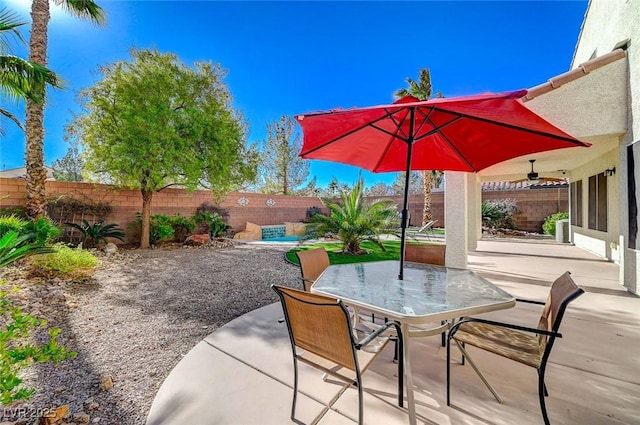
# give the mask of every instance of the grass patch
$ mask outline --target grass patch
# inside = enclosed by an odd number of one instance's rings
[[[324,247],[328,253],[330,264],[345,264],[367,262],[391,260],[399,260],[400,256],[400,241],[383,241],[383,245],[387,251],[382,251],[382,249],[373,243],[365,240],[361,245],[364,250],[368,251],[368,254],[360,255],[355,255],[342,253],[342,242],[325,242],[297,247],[287,252],[285,255],[288,260],[295,264],[299,264],[298,260],[295,254],[296,252],[315,248]],[[408,243],[416,243],[411,241]]]

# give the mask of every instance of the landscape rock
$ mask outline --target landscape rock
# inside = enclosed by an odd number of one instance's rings
[[[198,246],[202,246],[207,245],[209,244],[211,240],[209,235],[207,234],[195,234],[188,237],[187,238],[184,243],[185,245]]]
[[[116,253],[118,250],[117,245],[111,242],[109,243],[107,243],[103,249],[103,252],[110,254],[111,253]]]
[[[88,423],[90,419],[90,415],[85,412],[81,411],[82,412],[78,412],[73,415],[73,421],[77,423]]]
[[[48,413],[47,415],[40,418],[39,423],[41,425],[52,425],[57,424],[62,422],[64,418],[69,416],[70,405],[64,405],[57,408],[53,411]]]
[[[101,378],[100,385],[100,389],[103,390],[108,390],[112,388],[113,386],[113,380],[111,376],[105,376]]]

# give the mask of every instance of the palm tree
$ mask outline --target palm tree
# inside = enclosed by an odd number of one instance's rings
[[[379,238],[381,234],[397,232],[398,224],[397,204],[391,200],[377,200],[365,204],[364,195],[364,182],[361,177],[352,189],[348,191],[341,191],[341,203],[328,202],[327,207],[330,211],[330,215],[316,214],[311,218],[311,222],[307,227],[306,238],[316,238],[329,233],[337,236],[343,242],[343,252],[354,254],[362,254],[361,243],[368,240],[373,242],[385,250]]]
[[[51,71],[37,64],[12,55],[12,46],[8,39],[12,37],[20,43],[25,43],[19,30],[27,22],[22,22],[15,13],[3,7],[0,11],[0,88],[3,97],[11,101],[17,101],[21,99],[30,99],[35,102],[43,102],[42,98],[37,95],[43,91],[36,89],[47,84],[59,87],[57,76]],[[0,114],[12,121],[22,129],[24,129],[20,120],[8,110],[0,107]],[[0,126],[0,136],[3,130]]]
[[[45,214],[45,184],[46,172],[44,168],[43,142],[44,136],[43,122],[44,118],[44,104],[31,100],[27,100],[26,117],[26,158],[27,214],[30,218],[34,219]],[[32,23],[29,47],[29,60],[44,67],[47,62],[48,24],[50,19],[49,0],[33,0],[31,9]],[[61,6],[70,14],[79,18],[88,20],[96,24],[103,24],[105,20],[105,12],[92,0],[52,0],[56,4]],[[35,94],[44,100],[45,94],[45,87],[41,86]]]
[[[397,99],[405,96],[412,96],[422,100],[428,100],[432,94],[432,86],[429,68],[422,68],[419,72],[419,77],[418,82],[408,77],[406,80],[408,87],[397,90],[394,95]],[[431,196],[432,182],[433,178],[439,179],[439,171],[424,170],[422,173],[423,181],[424,201],[422,225],[426,224],[432,220],[431,201]],[[440,98],[444,97],[441,92],[437,92],[435,97]]]

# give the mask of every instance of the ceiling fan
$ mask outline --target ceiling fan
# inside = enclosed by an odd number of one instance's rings
[[[549,182],[564,182],[567,180],[564,178],[544,177],[540,177],[538,172],[535,171],[534,168],[535,159],[530,159],[529,161],[531,164],[531,171],[527,175],[527,179],[521,179],[512,181],[512,183],[526,182],[530,184],[537,184]]]

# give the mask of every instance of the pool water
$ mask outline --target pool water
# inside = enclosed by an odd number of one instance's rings
[[[300,240],[302,236],[294,235],[292,236],[284,236],[268,238],[263,238],[262,241],[269,242],[296,242]]]

